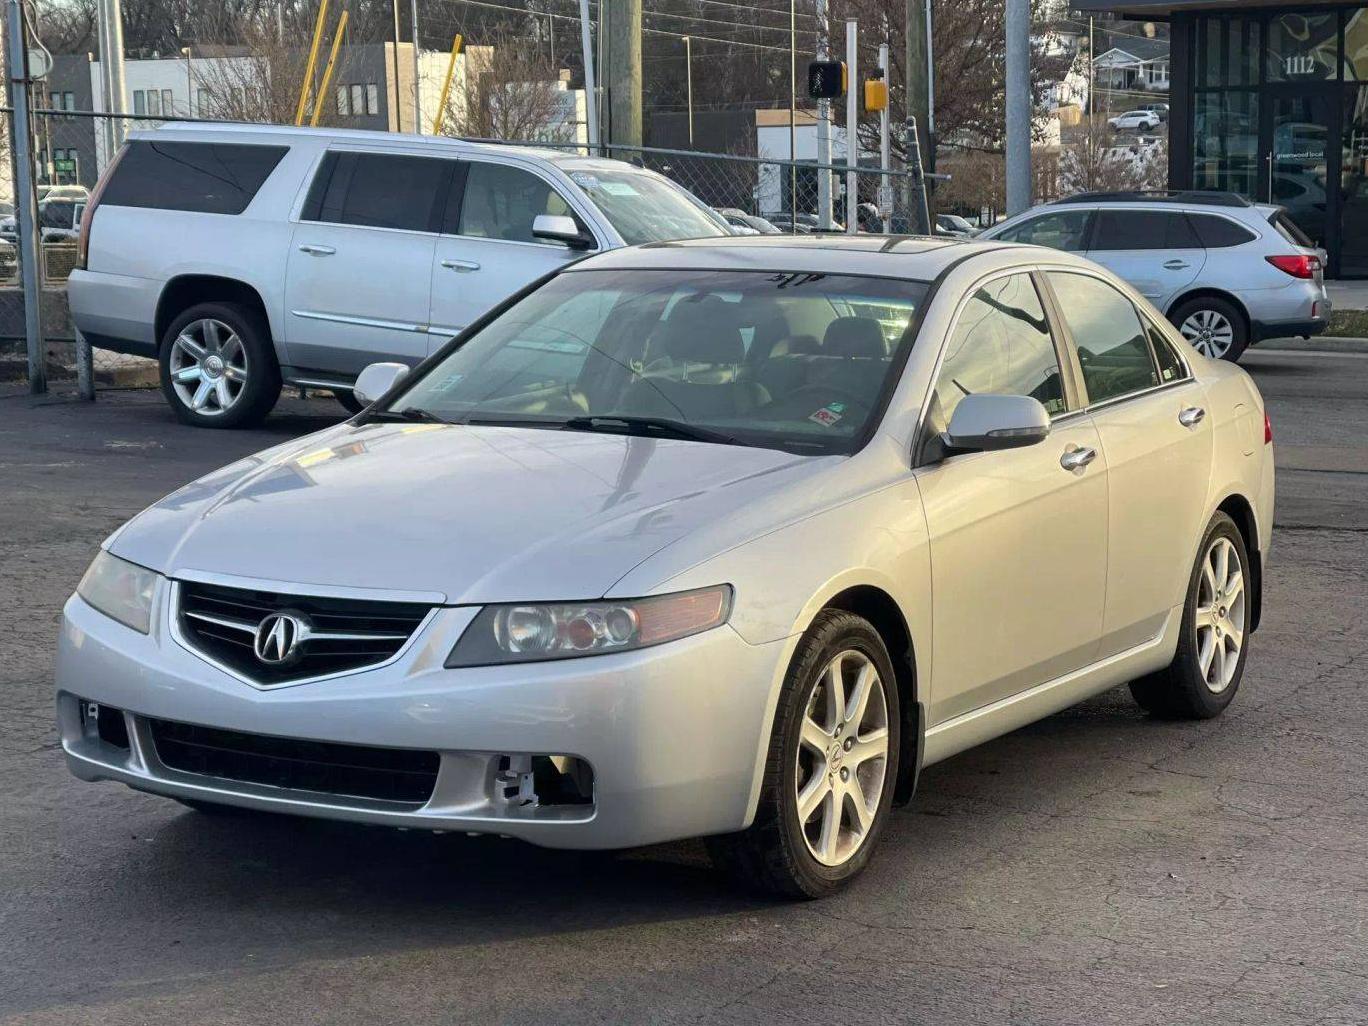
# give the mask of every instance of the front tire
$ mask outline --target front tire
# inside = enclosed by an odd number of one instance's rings
[[[1237,362],[1249,344],[1249,330],[1242,312],[1232,303],[1216,296],[1201,296],[1183,303],[1172,311],[1170,319],[1187,341],[1203,355],[1211,358]]]
[[[846,611],[825,610],[817,617],[798,646],[780,694],[755,821],[747,831],[709,840],[714,860],[746,884],[767,893],[790,898],[818,898],[837,891],[865,868],[887,820],[897,780],[901,709],[893,666],[881,637],[867,620]]]
[[[206,302],[189,307],[171,322],[161,340],[159,358],[162,391],[176,416],[183,422],[198,427],[232,428],[258,425],[274,406],[281,392],[281,376],[269,332],[259,314],[237,303]]]
[[[1239,686],[1246,661],[1253,605],[1249,557],[1243,538],[1233,519],[1219,511],[1207,526],[1190,579],[1177,650],[1170,666],[1129,685],[1136,702],[1146,711],[1163,718],[1207,719],[1217,716],[1231,703]]]

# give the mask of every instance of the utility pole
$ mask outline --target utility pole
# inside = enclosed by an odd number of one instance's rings
[[[1006,188],[1007,216],[1013,216],[1024,211],[1030,206],[1032,189],[1030,137],[1031,131],[1031,101],[1029,68],[1030,46],[1030,0],[1006,0]]]
[[[931,103],[930,56],[929,40],[930,36],[929,0],[906,0],[906,24],[905,29],[906,57],[906,106],[905,117],[914,118],[920,129],[921,163],[926,170],[934,170],[934,153],[929,131]]]
[[[393,23],[393,46],[392,61],[394,81],[394,99],[395,103],[393,123],[395,132],[402,132],[402,122],[399,49],[400,41],[400,23],[399,0],[391,0]],[[317,101],[317,108],[320,109],[326,100],[321,91]]]
[[[123,38],[121,0],[97,0],[98,41],[100,50],[103,103],[105,111],[111,115],[123,115],[126,111]],[[107,166],[124,140],[125,126],[122,118],[114,116],[104,118],[105,160]]]
[[[797,191],[796,134],[796,0],[790,0],[790,104],[789,108],[790,176],[790,213],[796,213]],[[791,220],[791,230],[795,230],[796,222]]]
[[[686,66],[686,84],[688,141],[691,149],[694,145],[694,125],[692,95],[691,37],[685,34],[682,40],[685,48]]]
[[[858,94],[861,88],[858,73],[857,21],[846,20],[846,62],[847,66],[846,121],[845,129],[846,139],[846,233],[854,235],[858,230],[858,178],[859,152],[858,129]]]
[[[579,0],[581,27],[582,58],[584,69],[584,82],[586,98],[586,138],[592,155],[599,155],[599,125],[596,89],[595,58],[592,40],[589,6],[589,0]]]
[[[9,99],[12,111],[12,133],[15,181],[15,212],[19,249],[19,266],[24,304],[29,389],[33,395],[47,392],[44,358],[44,337],[41,319],[41,284],[39,263],[40,251],[36,196],[34,184],[33,134],[30,113],[30,88],[27,38],[21,0],[7,0],[7,60],[9,76]]]
[[[891,179],[888,173],[891,169],[891,153],[890,110],[886,103],[879,115],[880,141],[880,166],[884,174],[880,176],[878,194],[878,203],[884,233],[891,232],[892,196]],[[891,76],[889,43],[885,42],[879,47],[878,66],[882,73],[883,81],[887,84]]]
[[[823,99],[818,101],[817,140],[818,222],[820,228],[829,229],[833,227],[832,206],[831,140],[830,101]],[[817,59],[830,60],[829,41],[828,8],[827,0],[815,0],[818,34]],[[795,208],[791,213],[797,217],[796,201]]]
[[[619,147],[639,147],[643,140],[642,103],[642,0],[600,0],[600,11],[607,24],[604,58],[609,114],[609,142]]]
[[[421,133],[423,121],[422,116],[420,88],[420,69],[421,71],[419,40],[418,0],[410,0],[411,34],[413,53],[413,120],[415,132]]]

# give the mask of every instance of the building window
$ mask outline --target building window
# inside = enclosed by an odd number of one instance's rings
[[[199,116],[204,116],[206,111],[210,110],[212,105],[212,96],[211,91],[207,88],[199,88],[197,92],[196,106]]]
[[[133,93],[133,111],[135,115],[145,115],[148,113],[147,108],[146,93],[142,90],[135,90]]]
[[[1197,93],[1194,104],[1193,157],[1194,161],[1193,188],[1232,191],[1248,196],[1255,195],[1258,174],[1259,98],[1256,92],[1227,90]]]
[[[349,90],[347,86],[339,86],[336,90],[336,113],[340,116],[349,116],[351,112],[349,100]]]
[[[1287,82],[1312,81],[1337,78],[1338,61],[1338,16],[1334,12],[1323,14],[1284,14],[1272,18],[1268,24],[1265,57],[1266,78],[1268,82]]]
[[[350,113],[354,115],[363,115],[365,112],[365,105],[364,86],[360,84],[352,84],[350,87]]]
[[[376,83],[370,83],[366,85],[366,110],[369,115],[378,115],[380,112],[378,98],[378,87]]]
[[[156,90],[146,90],[146,113],[151,116],[158,116],[162,113],[160,93]]]
[[[170,116],[174,114],[173,90],[164,88],[161,92],[162,102],[162,114]]]

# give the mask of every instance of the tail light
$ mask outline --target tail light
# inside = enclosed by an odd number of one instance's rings
[[[1282,271],[1298,279],[1313,279],[1316,273],[1321,270],[1321,261],[1317,255],[1275,255],[1266,257],[1267,262]]]
[[[99,179],[87,202],[80,224],[77,243],[76,267],[83,270],[88,268],[89,243],[91,230],[95,213],[107,184],[112,177],[127,148],[126,146],[120,148]]]
[[[1264,421],[1264,445],[1272,444],[1273,438],[1273,433],[1271,425],[1271,421],[1267,412],[1265,412]]]

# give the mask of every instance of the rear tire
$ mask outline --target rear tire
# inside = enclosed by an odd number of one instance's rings
[[[1241,311],[1230,301],[1214,296],[1199,296],[1180,305],[1171,312],[1170,319],[1187,341],[1204,356],[1234,362],[1238,360],[1249,344],[1249,327]]]
[[[1129,684],[1133,696],[1142,709],[1164,719],[1205,719],[1217,716],[1231,703],[1239,686],[1246,661],[1254,598],[1249,558],[1242,535],[1231,517],[1220,511],[1212,519],[1204,535],[1190,579],[1177,650],[1169,667]]]
[[[888,818],[898,774],[900,707],[895,674],[883,639],[867,620],[846,611],[826,610],[818,615],[798,646],[780,694],[755,820],[745,832],[708,839],[714,861],[748,886],[771,895],[809,900],[840,890],[866,867]]]
[[[258,425],[275,405],[281,392],[280,371],[268,329],[259,313],[241,304],[226,302],[203,302],[187,308],[170,323],[161,341],[159,352],[161,387],[177,419],[196,427],[233,428]]]

